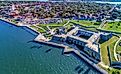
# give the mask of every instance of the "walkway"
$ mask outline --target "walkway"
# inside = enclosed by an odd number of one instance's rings
[[[70,23],[70,19],[66,24],[62,25],[65,26]]]
[[[105,27],[106,20],[106,16],[105,16],[102,22],[99,27],[100,30],[104,25]],[[108,14],[113,11],[113,10],[117,5],[118,4],[114,5],[112,9],[107,12],[107,14]]]
[[[101,65],[103,67],[107,69],[110,68],[107,64],[106,66],[103,62],[100,62],[99,65]]]
[[[121,40],[121,36],[118,41],[115,43],[114,50],[114,57],[116,60],[117,62],[118,60],[116,52],[116,49],[118,44]]]

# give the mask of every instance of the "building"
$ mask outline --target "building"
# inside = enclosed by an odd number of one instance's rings
[[[101,61],[100,48],[99,40],[105,40],[103,41],[109,40],[112,36],[112,34],[110,33],[103,33],[105,32],[98,33],[90,31],[89,31],[82,29],[78,29],[74,32],[72,33],[74,34],[60,35],[56,35],[52,37],[51,41],[54,42],[61,44],[63,44],[72,48],[74,48],[74,49],[79,51],[80,53],[81,54],[82,54],[89,59],[94,62],[97,63]],[[74,30],[75,30],[75,28],[70,31],[70,32]]]

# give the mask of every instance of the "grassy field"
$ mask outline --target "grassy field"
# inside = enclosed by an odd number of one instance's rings
[[[110,46],[111,50],[110,48],[112,57],[114,60],[113,52],[114,42],[116,42],[118,38],[114,36],[111,38],[111,39],[105,42],[100,45],[101,49],[102,62],[107,65],[109,65],[109,60],[108,55],[107,46]]]
[[[74,24],[70,23],[69,24],[65,26],[66,30],[70,29],[73,25]]]
[[[121,45],[120,47],[119,43],[121,43],[121,40],[118,44],[117,49],[117,51],[120,51],[121,53]]]
[[[52,28],[60,27],[64,25],[64,24],[68,22],[66,20],[61,23],[57,23],[45,24],[40,24],[36,26],[44,27],[48,26]]]
[[[64,24],[68,22],[66,21],[61,22],[63,23],[58,23],[46,24],[40,24],[36,26],[38,26],[38,27],[35,26],[30,26],[35,29],[41,33],[45,33],[45,31],[43,29],[47,30],[46,31],[48,30],[47,26],[49,26],[51,30],[52,29],[58,27],[60,27],[64,25]],[[38,28],[39,27],[41,27],[42,29]]]
[[[44,33],[45,31],[36,27],[37,26],[29,26],[35,29],[41,33]]]
[[[97,28],[85,28],[86,30],[95,31],[93,32],[97,32],[99,31],[95,29]]]
[[[100,23],[98,22],[89,21],[83,20],[78,20],[80,21],[75,20],[71,20],[71,22],[72,22],[85,26],[98,27]],[[47,28],[48,25],[50,28],[51,29],[55,28],[60,27],[67,23],[67,20],[65,20],[61,23],[57,23],[45,24],[40,24],[36,26],[44,28],[45,30],[49,30]],[[73,25],[74,24],[70,23],[65,26],[65,27],[67,30],[73,26]],[[36,29],[40,32],[45,32],[43,30],[36,28],[38,27],[32,26],[30,26]],[[94,31],[92,30],[96,31],[94,28],[87,28],[87,30],[91,30]]]
[[[111,54],[112,59],[111,57],[112,61],[116,61],[115,60],[113,53],[114,55],[114,49],[113,49],[115,44],[118,39],[116,36],[113,36],[111,39],[101,44],[101,50],[102,62],[107,65],[109,65],[109,59],[108,55],[107,46],[111,47],[110,48]],[[113,68],[111,69],[107,69],[101,66],[100,67],[102,68],[107,71],[108,71],[109,74],[121,74],[121,70],[118,70]]]
[[[119,70],[112,68],[114,69],[108,70],[108,73],[110,74],[121,74],[121,70]]]
[[[121,32],[121,22],[110,22],[106,23],[106,24],[103,28],[103,29],[116,32]]]
[[[116,61],[114,57],[114,46],[116,42],[118,39],[119,38],[115,38],[113,42],[109,45],[111,53],[110,51],[111,55],[111,57],[112,61]]]
[[[98,22],[91,21],[83,20],[78,20],[80,21],[74,20],[72,20],[70,21],[84,26],[90,26],[95,27],[99,27],[100,23]]]

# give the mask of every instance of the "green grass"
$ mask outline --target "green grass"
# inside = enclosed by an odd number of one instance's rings
[[[89,21],[83,20],[78,20],[80,21],[74,20],[72,20],[70,21],[81,25],[86,26],[98,27],[100,25],[93,25],[96,23],[97,24],[101,24],[98,22]],[[56,23],[46,24],[42,24],[36,25],[43,28],[46,30],[48,30],[47,27],[48,25],[51,29],[63,26],[66,22],[67,24],[67,20],[65,20],[61,23]],[[71,28],[73,25],[74,24],[70,23],[65,26],[65,27],[67,30]],[[87,30],[97,31],[96,30],[95,28],[87,28]],[[38,30],[40,32],[44,32],[42,30]],[[35,27],[35,29],[36,29],[36,28]]]
[[[69,24],[65,26],[66,30],[70,29],[73,25],[74,24],[70,23]]]
[[[41,33],[45,33],[45,31],[41,29],[36,30],[39,31]]]
[[[61,23],[57,23],[45,24],[41,24],[37,25],[38,27],[35,26],[30,26],[35,29],[41,33],[45,33],[45,32],[43,29],[37,28],[40,27],[44,28],[47,32],[48,29],[47,26],[51,27],[49,28],[51,29],[63,26],[66,22],[67,24],[67,21],[65,20]]]
[[[94,28],[85,28],[85,29],[97,32],[97,30],[95,28],[99,27],[100,23],[98,22],[91,21],[85,20],[78,20],[80,21],[76,20],[71,20],[71,22],[73,22],[77,24],[79,24],[86,27],[96,27]]]
[[[72,20],[70,21],[81,25],[86,26],[98,27],[100,24],[99,22],[90,21],[84,20],[80,20],[78,21],[76,20]]]
[[[16,24],[17,24],[17,21],[13,20],[11,21]]]
[[[121,22],[110,22],[106,23],[106,24],[103,28],[103,29],[115,32],[121,32]]]
[[[110,70],[109,68],[108,72],[110,74],[121,74],[121,70],[115,69],[114,68]]]
[[[121,41],[120,41],[117,46],[117,51],[120,51],[121,53],[121,46],[119,46],[119,43],[121,43]]]
[[[87,30],[94,31],[95,32],[99,32],[95,29],[97,28],[84,28]]]
[[[110,46],[111,50],[110,48],[111,52],[112,58],[114,58],[113,54],[113,50],[114,44],[113,44],[118,38],[114,36],[111,38],[111,39],[105,42],[100,45],[101,49],[102,62],[107,65],[109,65],[109,59],[108,55],[107,46]]]
[[[38,26],[46,28],[44,27],[49,26],[51,28],[61,27],[62,26],[66,23],[68,22],[66,20],[61,23],[57,23],[45,24],[39,24]]]
[[[35,26],[29,26],[35,29],[37,29],[37,27]]]
[[[41,33],[44,33],[45,31],[36,27],[37,26],[29,26],[35,29]]]
[[[111,39],[101,44],[101,50],[102,62],[107,65],[109,65],[109,59],[108,55],[107,46],[111,47],[110,48],[111,53],[111,57],[112,61],[116,61],[115,60],[113,53],[114,53],[113,50],[115,44],[118,39],[116,36],[113,36]],[[109,74],[117,74],[118,71],[119,73],[120,74],[121,74],[121,70],[113,69],[115,68],[109,69],[103,68],[102,65],[101,67],[107,71],[108,71]]]
[[[63,26],[65,24],[61,23],[53,23],[49,24],[40,24],[37,26]]]
[[[112,61],[116,61],[115,57],[114,56],[114,46],[116,42],[118,39],[119,38],[115,38],[114,42],[113,42],[109,45],[110,49],[111,57]]]

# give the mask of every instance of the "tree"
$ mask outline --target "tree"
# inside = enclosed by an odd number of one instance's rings
[[[117,70],[116,70],[111,73],[113,74],[119,74],[121,73]]]
[[[109,27],[112,28],[112,26]]]
[[[116,18],[120,15],[116,12],[113,12],[112,14],[112,18],[114,19],[118,19]]]
[[[119,26],[120,26],[120,23],[116,24]]]

